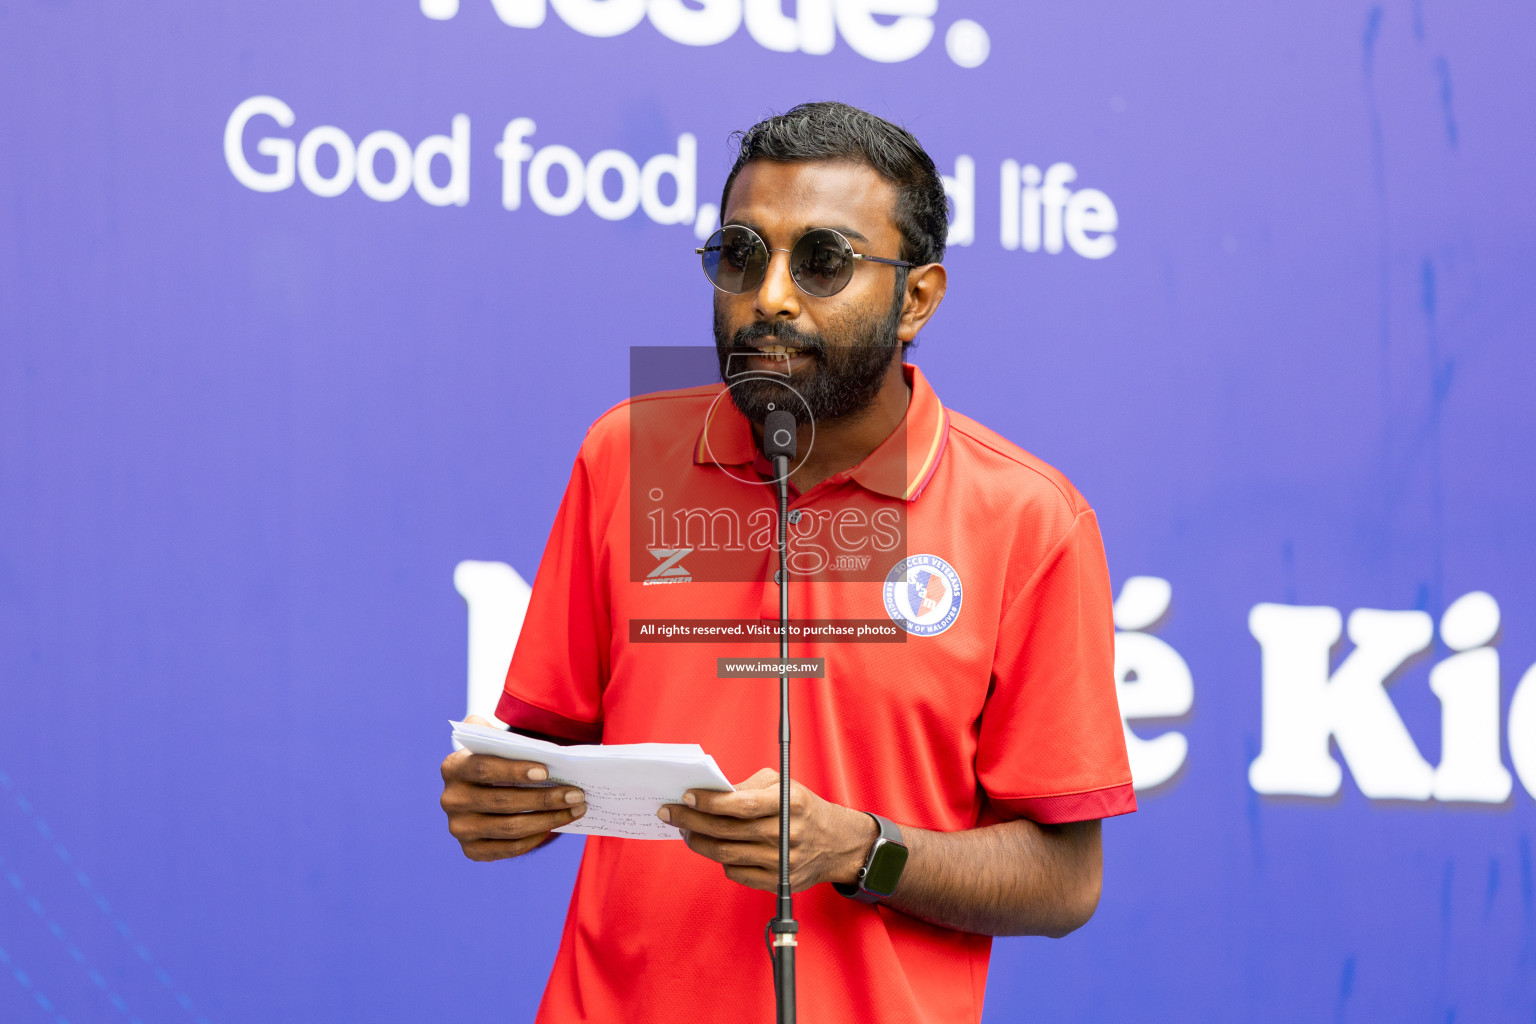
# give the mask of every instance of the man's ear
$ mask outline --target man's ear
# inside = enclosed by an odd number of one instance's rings
[[[911,343],[936,311],[944,296],[947,285],[947,274],[943,264],[933,263],[912,268],[908,271],[902,312],[897,330],[897,337],[905,345]]]

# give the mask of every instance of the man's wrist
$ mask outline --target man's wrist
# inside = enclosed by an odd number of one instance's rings
[[[839,859],[837,872],[826,881],[852,885],[856,884],[860,874],[879,835],[879,826],[869,814],[849,808],[840,808],[846,820],[845,840],[842,844],[842,855]]]

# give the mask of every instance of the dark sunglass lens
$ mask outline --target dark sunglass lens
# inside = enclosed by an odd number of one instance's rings
[[[819,229],[807,233],[796,244],[791,254],[791,269],[794,279],[808,294],[825,297],[842,290],[851,278],[855,263],[852,250],[840,235],[830,230]]]
[[[711,283],[717,283],[721,249],[721,232],[717,230],[710,236],[701,250],[701,261],[704,272]]]
[[[767,263],[767,249],[759,237],[748,229],[731,226],[715,232],[706,244],[703,259],[704,271],[715,286],[728,293],[739,294],[755,289],[762,281]]]

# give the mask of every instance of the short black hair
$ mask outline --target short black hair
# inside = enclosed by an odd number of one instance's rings
[[[739,153],[725,183],[720,208],[723,216],[733,183],[741,169],[754,158],[786,162],[825,160],[847,160],[868,165],[898,189],[893,219],[902,237],[901,258],[919,265],[942,262],[948,234],[948,207],[943,181],[933,161],[910,132],[871,113],[838,101],[800,104],[785,113],[774,115],[731,137],[739,143]]]

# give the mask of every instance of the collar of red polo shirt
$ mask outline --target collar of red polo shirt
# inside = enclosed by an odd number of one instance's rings
[[[908,502],[916,501],[933,475],[944,453],[949,431],[949,414],[917,366],[903,363],[902,372],[911,393],[908,408],[897,428],[860,463],[819,483],[816,487],[834,487],[849,479],[870,491]],[[750,422],[741,414],[724,389],[709,411],[694,448],[694,464],[728,466],[752,465],[760,475],[772,476],[773,470],[757,446]],[[799,495],[792,483],[791,494]]]

